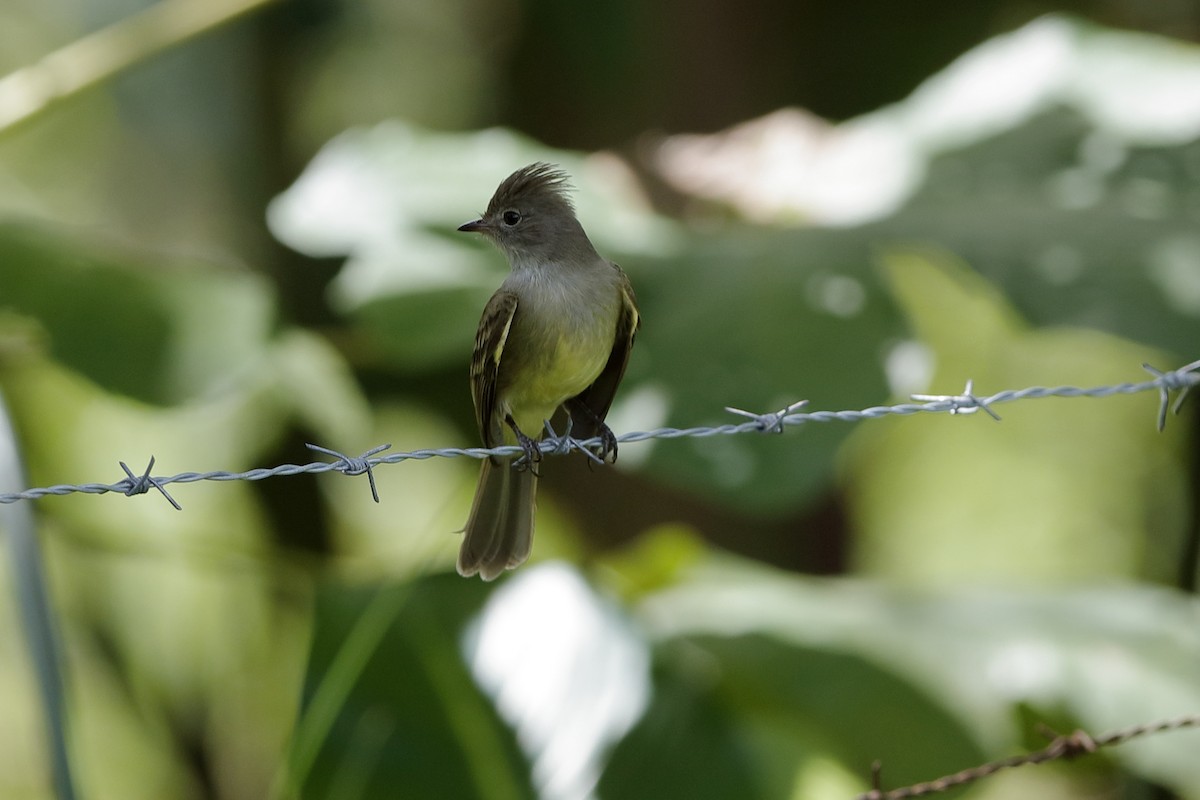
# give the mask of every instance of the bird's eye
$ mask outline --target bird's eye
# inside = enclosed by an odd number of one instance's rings
[[[515,210],[508,210],[503,213],[502,218],[504,224],[511,227],[517,225],[521,219],[521,214]]]

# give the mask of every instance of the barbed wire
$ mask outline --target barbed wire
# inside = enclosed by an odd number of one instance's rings
[[[1051,741],[1046,747],[1037,751],[984,764],[933,780],[887,791],[881,789],[881,764],[877,760],[872,766],[871,776],[873,789],[857,796],[856,800],[905,800],[947,791],[991,776],[1003,770],[1060,760],[1066,760],[1093,753],[1103,747],[1117,746],[1139,737],[1193,727],[1200,727],[1200,715],[1191,715],[1171,719],[1136,725],[1094,737],[1079,729],[1069,734],[1058,735],[1044,726],[1041,731]]]
[[[1086,397],[1099,398],[1155,391],[1159,393],[1157,428],[1163,431],[1169,411],[1177,414],[1190,390],[1200,383],[1200,359],[1172,371],[1161,371],[1147,363],[1141,366],[1154,376],[1151,380],[1083,388],[1068,386],[1048,387],[1036,386],[1018,390],[1007,390],[988,396],[975,395],[973,381],[968,380],[961,395],[911,395],[914,402],[838,411],[802,411],[809,401],[799,401],[774,412],[760,413],[726,407],[727,412],[747,418],[747,422],[679,429],[666,427],[617,435],[617,443],[631,443],[654,439],[699,438],[750,433],[783,433],[788,427],[833,421],[854,422],[888,416],[939,413],[967,415],[982,411],[998,422],[1001,418],[993,408],[1004,403],[1055,397],[1070,398]],[[467,457],[476,459],[524,454],[520,446],[424,449],[378,455],[391,448],[390,443],[377,446],[356,457],[310,443],[309,449],[334,457],[335,461],[287,464],[238,472],[217,471],[180,473],[172,476],[153,476],[154,456],[143,473],[136,476],[124,461],[118,463],[127,476],[113,483],[62,484],[10,493],[0,493],[0,505],[53,495],[118,493],[131,496],[157,490],[179,511],[181,506],[166,489],[167,485],[205,481],[255,481],[282,476],[335,471],[350,476],[367,475],[374,501],[380,502],[372,470],[380,465],[435,458]],[[547,435],[536,444],[541,453],[558,455],[579,451],[599,462],[594,450],[604,445],[599,436],[581,441],[570,436],[570,428],[560,436],[546,424]]]

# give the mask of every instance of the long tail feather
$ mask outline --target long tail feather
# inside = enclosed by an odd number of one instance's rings
[[[464,576],[480,575],[486,581],[494,580],[507,569],[516,568],[528,558],[532,545],[537,478],[531,470],[519,471],[512,469],[508,462],[493,464],[490,459],[482,462],[480,477],[472,507],[465,529],[457,565],[458,572]]]

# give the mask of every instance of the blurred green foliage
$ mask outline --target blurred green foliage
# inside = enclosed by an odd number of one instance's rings
[[[474,444],[465,372],[479,310],[504,273],[502,257],[452,230],[480,210],[500,177],[533,159],[555,160],[575,176],[580,216],[598,247],[631,274],[646,321],[612,419],[617,430],[726,423],[725,405],[764,412],[807,398],[811,409],[859,409],[916,391],[988,393],[1038,384],[1091,386],[1141,380],[1140,362],[1168,369],[1200,355],[1200,132],[1186,103],[1115,126],[1106,87],[1150,74],[1144,94],[1197,86],[1198,48],[1061,18],[1024,35],[1057,29],[1080,46],[1077,94],[1004,116],[1005,97],[983,104],[987,125],[913,137],[913,184],[889,212],[845,225],[753,222],[736,207],[673,192],[656,169],[654,136],[609,153],[583,153],[608,131],[650,131],[703,102],[696,129],[794,102],[786,71],[755,86],[757,101],[724,99],[707,67],[668,103],[693,54],[660,54],[676,67],[661,75],[651,65],[658,14],[624,3],[603,31],[537,3],[293,3],[174,51],[0,136],[0,385],[32,485],[118,480],[120,459],[138,472],[153,453],[157,473],[247,468],[306,458],[303,440],[357,453],[383,441],[401,450]],[[686,439],[623,446],[620,467],[591,474],[548,462],[533,564],[495,586],[460,580],[451,567],[477,466],[462,459],[412,462],[376,470],[383,503],[372,505],[364,483],[335,476],[173,486],[182,513],[155,497],[49,497],[36,504],[66,656],[71,750],[81,797],[570,797],[842,797],[867,788],[869,763],[882,758],[888,787],[928,779],[1027,747],[1031,718],[1098,731],[1200,711],[1200,603],[1188,590],[1197,511],[1194,410],[1154,432],[1155,395],[1005,404],[999,425],[982,414],[815,425],[777,437]],[[974,791],[989,797],[1144,796],[1148,784],[1200,799],[1195,733],[1182,731]],[[29,662],[11,603],[0,603],[0,797],[51,797]],[[129,10],[114,3],[82,12],[68,3],[0,9],[0,65],[12,71]],[[972,73],[959,63],[872,119],[929,120],[930,93]],[[528,37],[560,29],[569,55],[551,74],[532,68]],[[751,75],[798,57],[733,49],[712,58]],[[748,10],[738,20],[686,13],[712,35],[774,24]],[[831,555],[819,564],[796,560],[798,538]],[[930,68],[905,36],[890,57]],[[714,539],[775,562],[750,561],[712,546]],[[985,4],[1004,24],[1009,28],[1016,6]],[[603,54],[628,92],[593,66]],[[618,106],[629,118],[589,120]]]

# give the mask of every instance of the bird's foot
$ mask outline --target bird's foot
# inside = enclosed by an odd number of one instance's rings
[[[611,428],[601,423],[598,435],[601,441],[597,450],[597,454],[603,462],[608,462],[611,454],[611,462],[615,463],[617,458],[618,450],[618,444],[617,439]]]
[[[537,467],[542,459],[542,453],[537,442],[523,433],[510,417],[508,421],[522,450],[522,455],[513,462],[512,467],[519,471],[530,470],[535,477],[540,477]]]
[[[605,423],[602,417],[594,412],[587,404],[577,397],[568,402],[568,409],[571,413],[568,420],[573,421],[576,414],[580,415],[586,423],[586,427],[596,431],[595,436],[600,439],[599,445],[590,446],[591,451],[600,463],[609,462],[611,455],[611,460],[614,464],[617,458],[618,444],[615,434]]]

